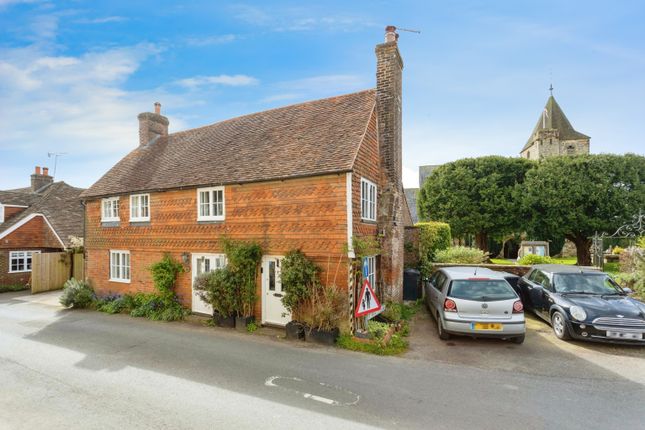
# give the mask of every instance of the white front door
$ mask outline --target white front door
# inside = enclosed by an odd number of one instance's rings
[[[284,326],[291,320],[291,314],[286,310],[281,300],[284,295],[281,282],[281,262],[283,257],[277,256],[264,256],[262,260],[262,323]]]
[[[194,286],[194,281],[196,277],[202,274],[221,268],[225,267],[225,256],[221,254],[192,254],[192,283]],[[196,313],[212,315],[214,313],[211,305],[204,302],[199,296],[194,288],[192,290],[192,311]]]

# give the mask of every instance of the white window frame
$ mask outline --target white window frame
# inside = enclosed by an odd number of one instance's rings
[[[101,204],[101,222],[109,222],[120,221],[119,210],[119,201],[120,201],[119,197],[111,197],[102,199]],[[108,211],[106,211],[106,206],[109,205],[110,207]],[[109,212],[109,216],[106,216],[106,212]]]
[[[109,250],[109,280],[114,282],[129,283],[131,282],[131,258],[130,251],[122,250]],[[118,261],[114,264],[115,257],[118,257]]]
[[[225,204],[225,186],[217,186],[219,187],[197,188],[197,221],[223,221],[225,218],[225,213],[226,209]],[[215,194],[221,192],[222,199],[221,202],[221,214],[213,215],[215,211],[216,205],[220,203],[214,199]],[[209,201],[207,202],[202,202],[202,193],[207,193]],[[203,215],[204,208],[208,208],[208,215]]]
[[[26,273],[32,271],[33,257],[34,254],[39,254],[41,251],[25,250],[19,250],[15,251],[10,251],[9,254],[8,269],[8,273]],[[24,270],[12,270],[13,262],[14,259],[21,259],[23,264]],[[30,260],[29,267],[28,269],[27,258],[31,259]],[[21,256],[18,254],[24,254]]]
[[[377,221],[377,185],[373,182],[361,177],[361,219],[368,221]]]
[[[376,280],[376,256],[374,255],[372,256],[363,257],[368,263],[368,275],[366,279],[368,279],[373,289],[377,289],[375,284]]]
[[[134,194],[130,196],[130,222],[141,222],[150,221],[150,194]],[[144,207],[140,202],[145,198],[147,204],[145,207],[147,210],[147,214],[143,215],[144,212]],[[135,199],[137,202],[136,206],[134,203]]]
[[[0,224],[3,223],[4,223],[4,206],[1,202],[0,204]]]

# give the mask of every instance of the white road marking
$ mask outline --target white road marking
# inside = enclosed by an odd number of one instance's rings
[[[265,385],[269,387],[273,387],[293,392],[302,396],[307,399],[313,400],[333,406],[348,406],[355,405],[360,401],[360,396],[350,391],[337,386],[332,385],[320,382],[318,384],[325,387],[343,392],[356,398],[353,402],[346,403],[342,403],[338,401],[324,397],[305,392],[302,392],[295,389],[281,386],[274,382],[278,379],[285,379],[300,382],[307,382],[300,378],[294,377],[272,376],[265,381]]]

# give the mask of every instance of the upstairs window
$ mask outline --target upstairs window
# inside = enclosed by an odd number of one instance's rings
[[[130,195],[130,221],[138,222],[141,221],[150,221],[149,194],[139,194],[137,195]]]
[[[119,215],[119,197],[113,197],[111,198],[106,198],[102,200],[102,215],[101,222],[112,222],[120,220]]]
[[[110,250],[110,281],[123,282],[130,283],[130,255],[129,251],[122,251]]]
[[[41,252],[39,251],[11,251],[9,257],[9,273],[26,272],[30,272],[32,269],[32,255]]]
[[[361,181],[361,219],[369,221],[376,221],[376,207],[377,189],[376,185],[372,182],[366,179],[362,178]]]
[[[225,219],[225,214],[224,187],[213,187],[211,188],[203,188],[197,189],[197,205],[198,221],[220,221]]]

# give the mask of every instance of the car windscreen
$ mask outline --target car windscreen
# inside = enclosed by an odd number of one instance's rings
[[[623,294],[619,287],[607,274],[571,273],[565,274],[554,274],[554,283],[555,291],[559,293],[572,293],[595,294]]]
[[[450,297],[460,299],[478,301],[495,301],[508,300],[518,298],[511,286],[505,280],[453,280],[448,295]]]

